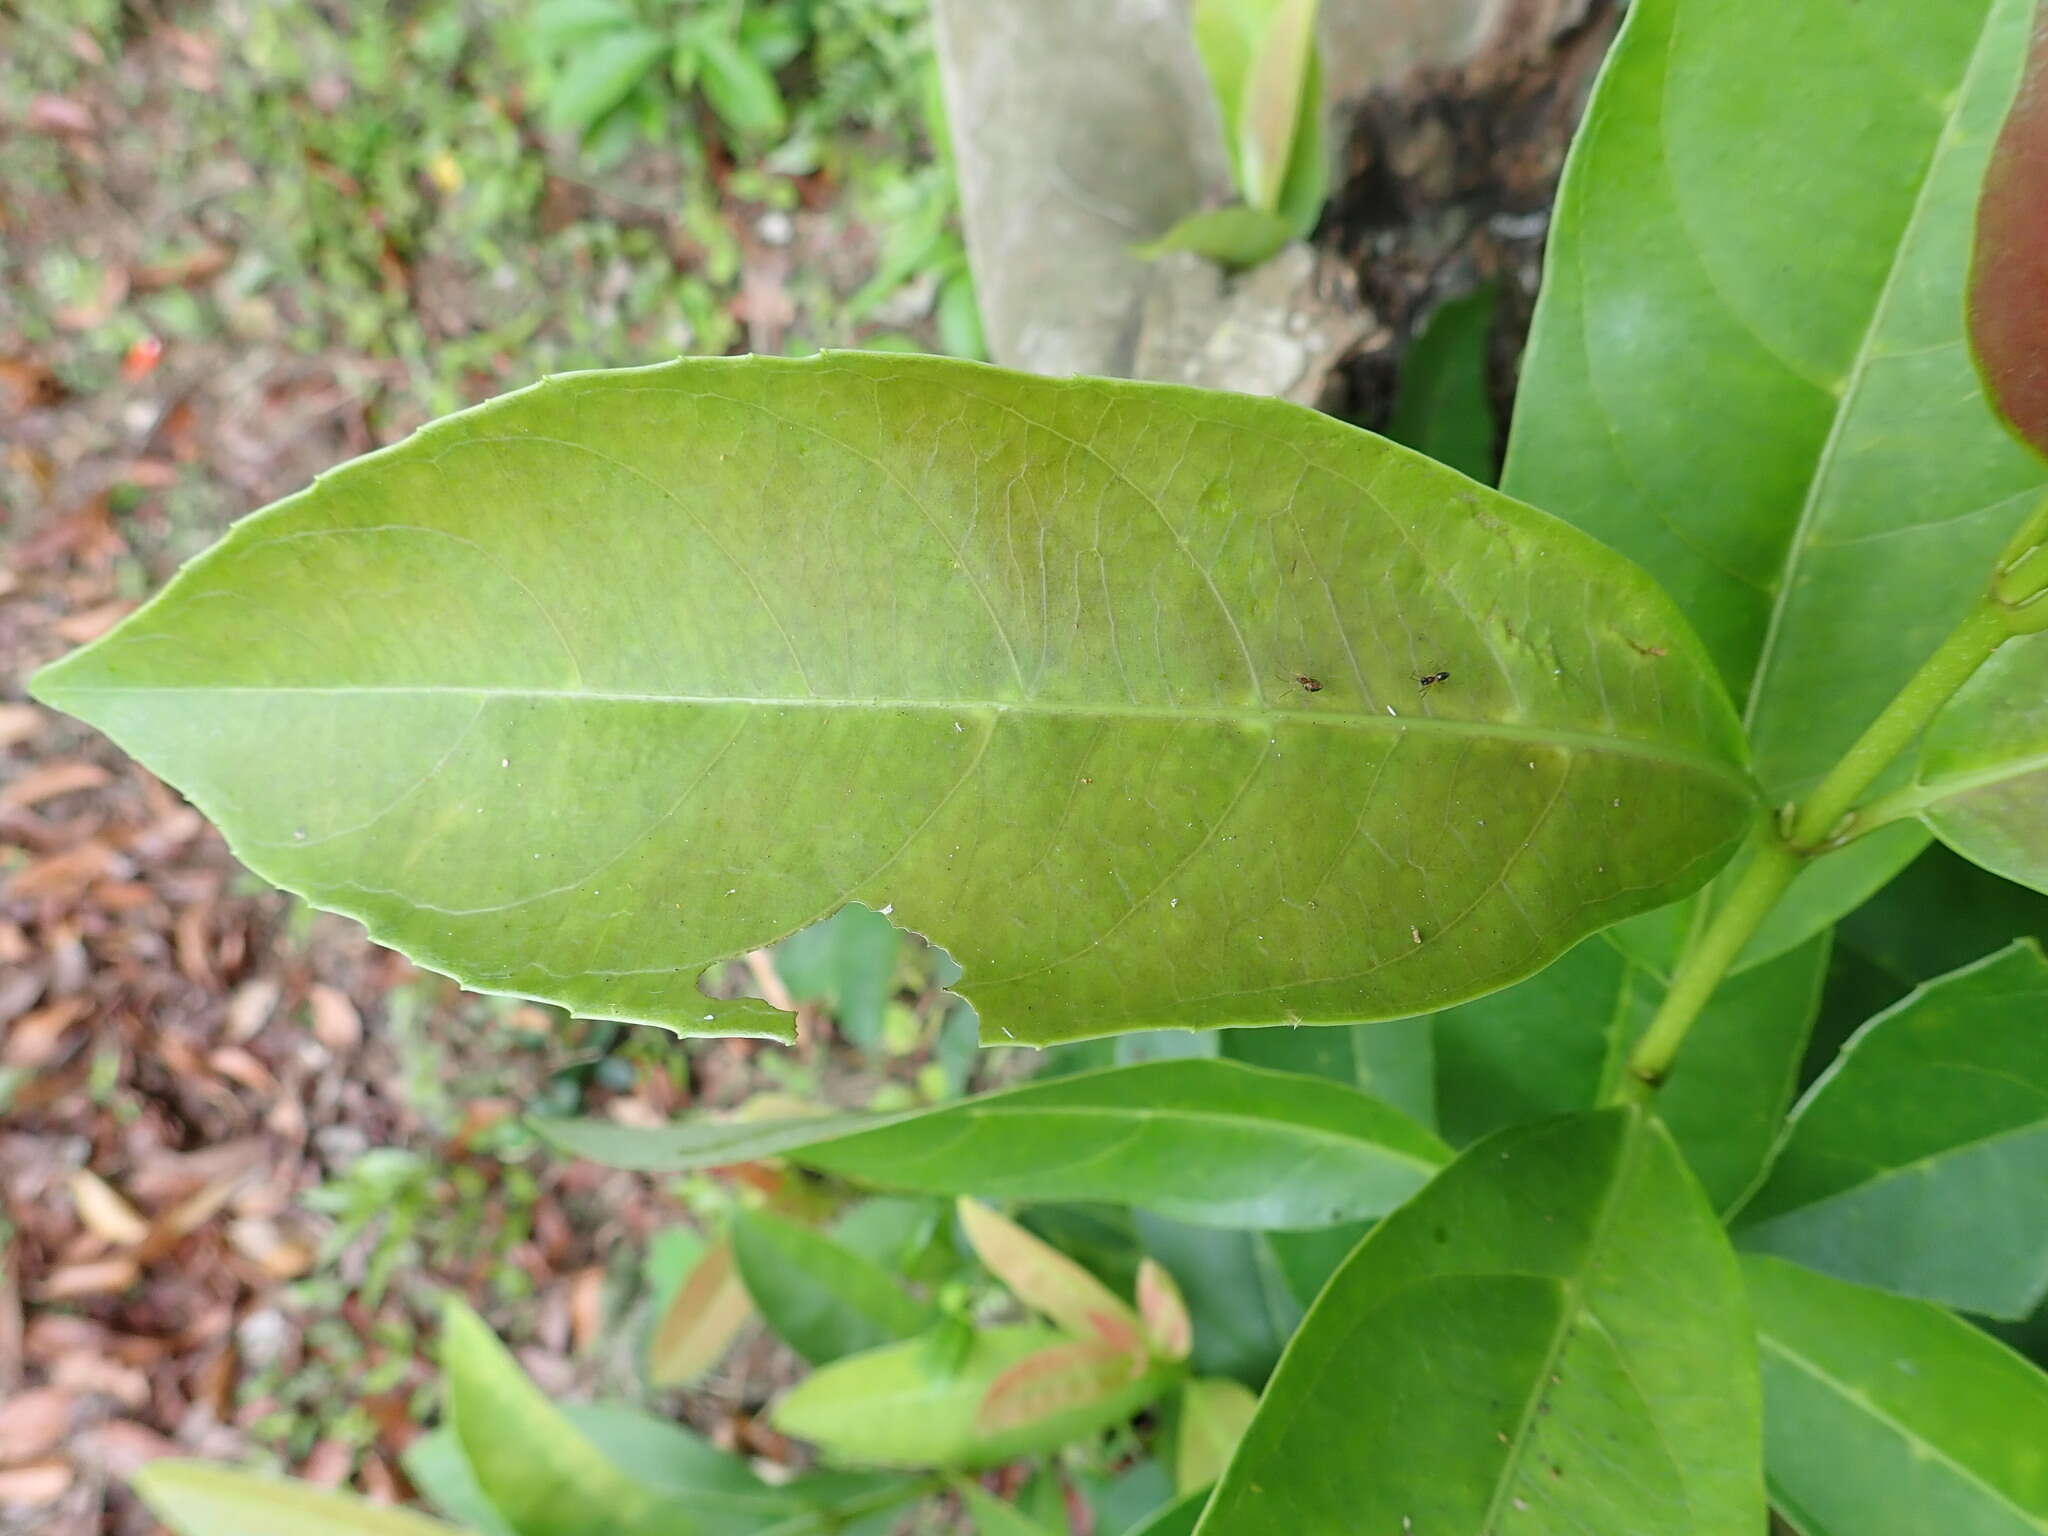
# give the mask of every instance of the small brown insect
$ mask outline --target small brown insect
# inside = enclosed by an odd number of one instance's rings
[[[1302,674],[1294,674],[1293,679],[1305,692],[1312,693],[1320,692],[1325,685],[1317,678]]]
[[[1418,676],[1417,681],[1420,687],[1425,690],[1438,684],[1448,681],[1451,675],[1448,670],[1440,670],[1427,674]]]

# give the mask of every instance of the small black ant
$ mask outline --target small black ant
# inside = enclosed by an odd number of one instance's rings
[[[1431,687],[1449,680],[1451,675],[1448,670],[1440,670],[1427,674],[1417,676],[1416,681],[1421,689],[1426,690]]]

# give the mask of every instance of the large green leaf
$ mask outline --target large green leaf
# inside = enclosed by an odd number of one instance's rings
[[[1750,1256],[1743,1268],[1757,1322],[1766,1398],[1767,1467],[1773,1503],[1808,1536],[2043,1536],[2048,1524],[2048,1378],[2000,1344],[1937,1307],[1845,1284],[1775,1258]]]
[[[1642,0],[1631,9],[1570,158],[1522,380],[1503,487],[1574,521],[1640,562],[1680,599],[1744,706],[1760,780],[1777,800],[1810,788],[1932,650],[1982,588],[1994,556],[2048,481],[2048,470],[2003,431],[1986,402],[1965,344],[1963,292],[1977,189],[2020,71],[2033,0],[1791,0],[1769,7]],[[1918,849],[1908,831],[1814,863],[1849,888],[1815,908],[1787,945],[1824,926]]]
[[[1309,1229],[1385,1212],[1422,1186],[1448,1154],[1434,1135],[1384,1104],[1339,1084],[1215,1060],[1190,1059],[1154,1062],[1067,1077],[904,1114],[722,1122],[699,1118],[652,1130],[597,1119],[537,1122],[540,1132],[563,1149],[614,1166],[666,1173],[774,1157],[900,1189],[1011,1200],[1112,1201],[1211,1226]]]
[[[1938,715],[1922,748],[1914,783],[1897,804],[1918,814],[1948,846],[1991,871],[2040,891],[2048,891],[2048,634],[2009,640]]]
[[[1601,935],[1582,944],[1550,969],[1500,994],[1436,1016],[1441,1122],[1448,1137],[1459,1144],[1521,1122],[1595,1105],[1619,1080],[1627,1054],[1665,996],[1663,975]],[[1804,1044],[1817,1012],[1827,966],[1828,940],[1824,937],[1731,978],[1713,994],[1693,1026],[1672,1078],[1659,1095],[1657,1108],[1717,1209],[1727,1207],[1751,1187],[1762,1170],[1794,1093]]]
[[[865,1257],[812,1230],[766,1212],[744,1212],[734,1216],[729,1233],[739,1273],[757,1309],[774,1332],[813,1365],[912,1336],[933,1321],[932,1308],[911,1298],[886,1271]]]
[[[1733,717],[1686,621],[1641,573],[1582,534],[1371,435],[1284,402],[1156,385],[1037,378],[936,358],[843,354],[809,360],[711,359],[556,379],[441,422],[246,521],[118,630],[38,676],[41,697],[89,717],[191,795],[265,878],[363,920],[378,938],[482,990],[541,997],[590,1015],[715,1030],[725,1010],[692,985],[701,971],[858,900],[932,936],[958,959],[989,1038],[1041,1042],[1141,1027],[1372,1019],[1442,1007],[1526,975],[1592,929],[1681,895],[1709,876],[1753,817]],[[788,1019],[755,1005],[725,1024],[787,1034]]]
[[[132,1484],[150,1510],[180,1536],[457,1536],[456,1528],[408,1511],[370,1503],[356,1495],[196,1461],[161,1460],[137,1471]]]
[[[1332,1280],[1294,1338],[1198,1528],[1203,1536],[1340,1531],[1428,1532],[1443,1536],[1530,1531],[1638,1532],[1646,1536],[1724,1536],[1763,1529],[1759,1397],[1750,1324],[1732,1252],[1666,1132],[1636,1112],[1610,1109],[1519,1127],[1477,1144],[1413,1201],[1382,1222]]]
[[[2026,940],[1923,988],[1861,1030],[1797,1108],[1766,1182],[1741,1213],[1738,1239],[1744,1247],[1789,1257],[1832,1275],[2002,1318],[2024,1318],[2048,1295],[2048,966],[2036,941]]]

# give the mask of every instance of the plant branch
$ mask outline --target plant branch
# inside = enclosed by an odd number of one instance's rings
[[[1740,953],[1800,869],[1803,859],[1773,832],[1767,834],[1720,909],[1686,947],[1659,1008],[1629,1056],[1626,1068],[1608,1098],[1611,1103],[1645,1103],[1661,1084],[1692,1025]]]
[[[1626,1070],[1605,1098],[1612,1103],[1645,1102],[1665,1080],[1688,1032],[1743,950],[1808,859],[1829,853],[1860,833],[1913,813],[1919,806],[1917,786],[1858,806],[1870,787],[1917,737],[1963,685],[2007,639],[2048,627],[2048,500],[2044,501],[2005,553],[1986,593],[1801,804],[1791,806],[1765,834],[1726,899],[1703,928],[1694,928],[1661,1004],[1628,1058]]]
[[[1927,660],[1790,818],[1784,840],[1800,855],[1820,854],[1844,840],[1851,827],[1848,820],[1861,797],[1907,746],[1922,733],[1934,716],[2004,641],[2016,633],[2012,612],[1994,597],[1982,599]]]

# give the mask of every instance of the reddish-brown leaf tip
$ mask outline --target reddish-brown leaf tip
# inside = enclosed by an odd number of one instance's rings
[[[2048,0],[2041,2],[2017,99],[1996,143],[1979,205],[1968,305],[1969,326],[1974,351],[1994,407],[2026,442],[2048,457]]]

